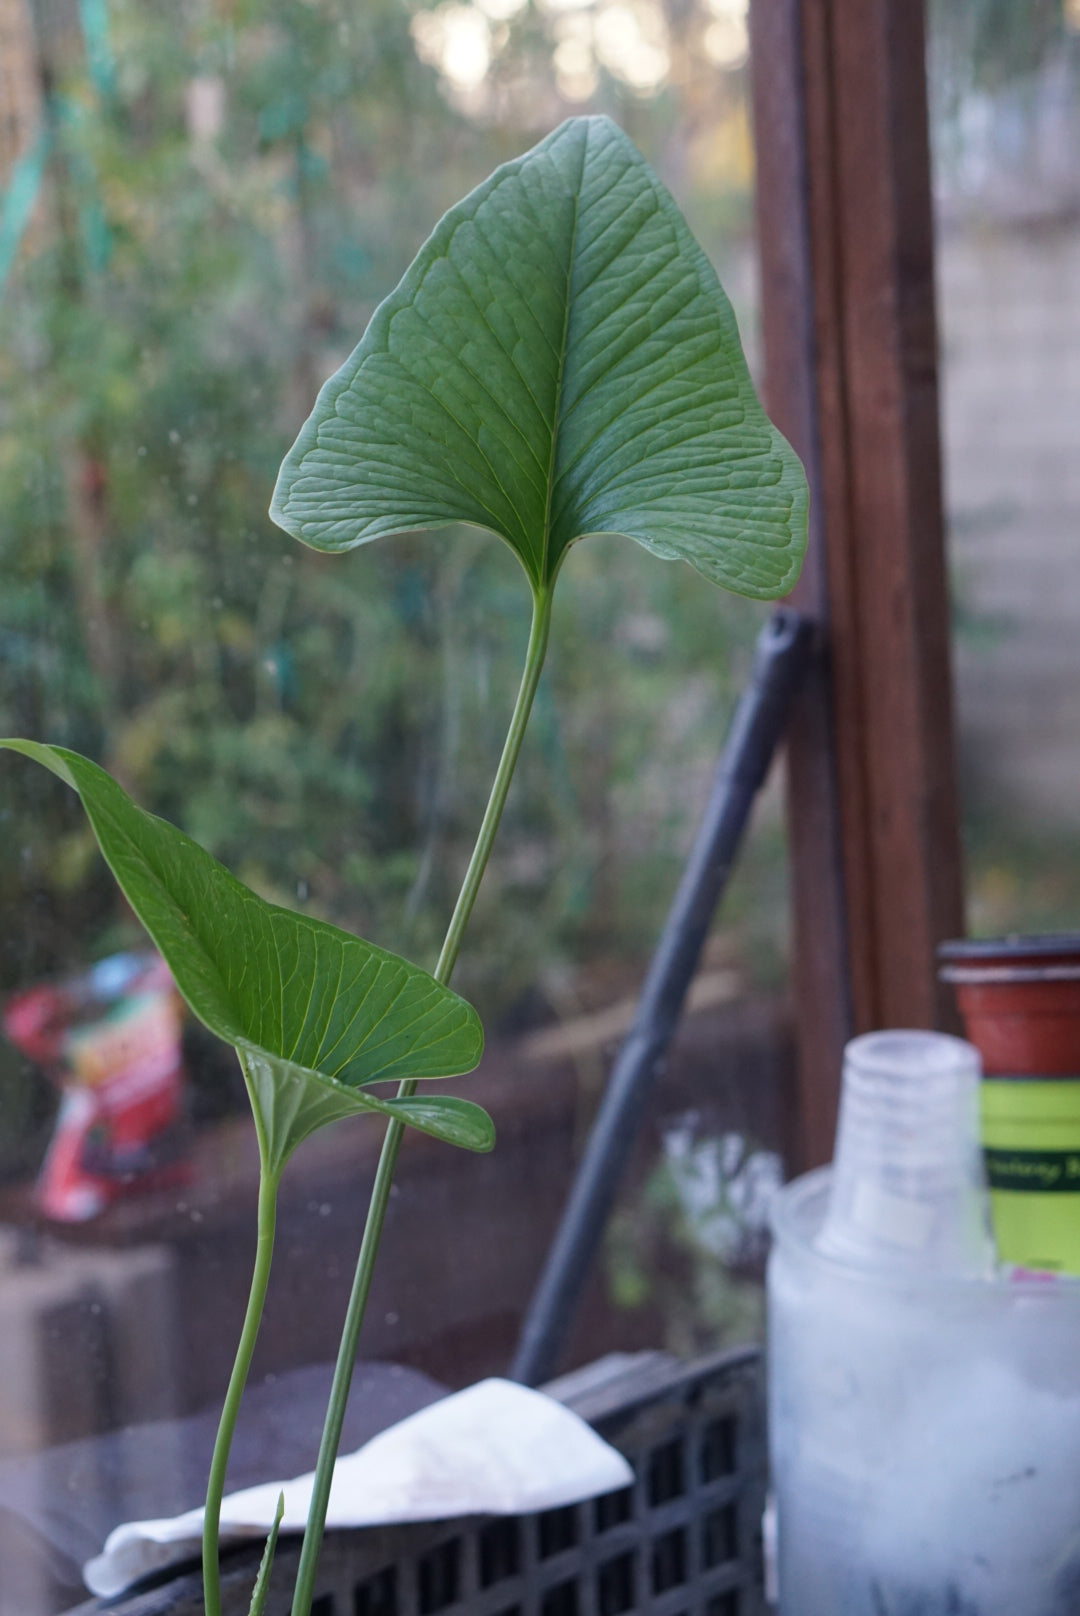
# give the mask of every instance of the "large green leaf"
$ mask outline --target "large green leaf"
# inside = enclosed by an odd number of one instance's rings
[[[270,514],[289,533],[320,550],[343,550],[390,533],[466,521],[491,530],[511,544],[536,589],[551,583],[570,545],[589,534],[620,533],[667,559],[684,558],[711,580],[747,595],[770,599],[793,586],[805,546],[808,500],[802,466],[756,400],[728,299],[673,200],[628,138],[605,117],[571,119],[524,156],[503,166],[443,218],[393,294],[379,307],[356,351],[327,383],[279,474]]]
[[[78,792],[102,851],[125,895],[163,955],[186,1002],[209,1029],[238,1050],[270,1164],[279,1168],[300,1141],[323,1124],[360,1111],[377,1111],[471,1150],[490,1150],[495,1135],[482,1108],[461,1099],[429,1095],[381,1099],[362,1086],[402,1078],[438,1078],[470,1071],[484,1048],[481,1024],[472,1007],[421,969],[335,927],[263,901],[179,829],[139,808],[105,770],[72,750],[26,741],[5,739],[0,746],[25,754],[51,770]]]

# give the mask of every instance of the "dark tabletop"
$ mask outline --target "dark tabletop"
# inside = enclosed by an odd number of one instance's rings
[[[0,1551],[5,1581],[18,1579],[35,1588],[47,1582],[75,1598],[83,1589],[81,1566],[100,1550],[109,1531],[126,1520],[174,1516],[202,1504],[219,1411],[214,1409],[188,1417],[133,1427],[53,1448],[31,1457],[0,1462]],[[304,1473],[314,1467],[332,1375],[332,1365],[320,1364],[282,1373],[248,1389],[241,1407],[228,1475],[229,1490]],[[446,1394],[446,1388],[417,1371],[388,1363],[358,1363],[346,1412],[341,1452],[353,1451],[373,1435]],[[26,1616],[48,1616],[45,1609],[26,1612]]]

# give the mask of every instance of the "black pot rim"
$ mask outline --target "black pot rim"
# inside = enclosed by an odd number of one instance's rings
[[[960,965],[986,965],[995,962],[1005,966],[1064,956],[1075,956],[1080,960],[1080,931],[1059,934],[1023,935],[1015,934],[997,938],[958,939],[945,941],[938,946],[937,955],[939,962]]]
[[[941,981],[958,986],[976,986],[985,987],[1034,984],[1043,985],[1054,983],[1080,983],[1080,959],[1068,964],[1039,965],[1035,964],[1007,965],[992,963],[942,964],[937,974]]]

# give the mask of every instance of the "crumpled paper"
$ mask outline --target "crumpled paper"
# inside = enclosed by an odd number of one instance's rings
[[[554,1508],[630,1485],[634,1475],[627,1461],[578,1416],[550,1397],[512,1382],[492,1378],[436,1402],[383,1431],[336,1464],[327,1517],[327,1528],[359,1527],[487,1514],[510,1515]],[[123,1524],[110,1533],[102,1553],[84,1566],[84,1578],[90,1591],[101,1597],[114,1597],[148,1574],[199,1557],[204,1513],[201,1508],[173,1518]],[[285,1482],[271,1481],[226,1496],[221,1511],[222,1543],[266,1536],[273,1521],[280,1492],[285,1498],[282,1533],[304,1530],[313,1481],[313,1472]]]

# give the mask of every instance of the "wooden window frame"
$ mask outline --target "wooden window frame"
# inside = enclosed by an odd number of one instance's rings
[[[962,869],[956,788],[938,400],[933,230],[922,0],[751,0],[751,42],[766,388],[769,410],[805,461],[811,487],[811,546],[795,602],[819,623],[819,656],[793,716],[787,746],[798,1067],[789,1157],[796,1170],[831,1156],[843,1042],[853,1034],[885,1026],[949,1026],[950,1011],[936,983],[935,945],[963,930]]]

